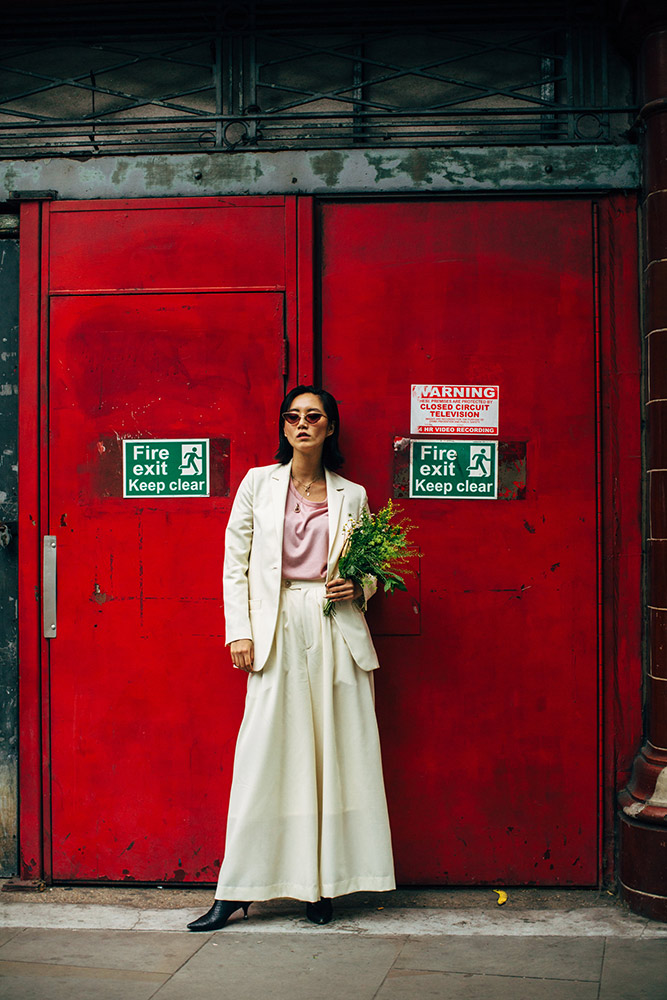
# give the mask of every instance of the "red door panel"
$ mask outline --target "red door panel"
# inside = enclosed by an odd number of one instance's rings
[[[89,203],[64,203],[53,205],[51,217],[51,242],[58,251],[51,256],[50,291],[73,290],[91,290],[219,288],[285,286],[285,199],[278,198],[194,201],[188,205],[181,200],[155,202],[147,201],[98,203],[93,214]],[[239,252],[243,246],[250,252]]]
[[[382,666],[377,683],[378,708],[399,882],[589,884],[597,882],[597,721],[596,426],[591,205],[583,201],[331,204],[321,208],[323,380],[341,402],[347,475],[366,483],[373,506],[392,495],[392,442],[410,431],[410,386],[414,383],[487,384],[500,385],[500,440],[527,442],[527,490],[526,500],[403,500],[399,505],[418,526],[414,536],[424,553],[412,594],[420,602],[420,633],[376,637]]]
[[[58,636],[49,642],[52,798],[53,878],[167,881],[213,881],[222,855],[233,750],[244,697],[243,676],[231,669],[224,647],[221,577],[224,531],[233,493],[248,466],[269,461],[267,435],[282,397],[283,295],[275,293],[62,296],[52,299],[50,322],[50,532],[58,538]],[[217,440],[215,487],[210,498],[122,499],[119,438],[206,437]]]

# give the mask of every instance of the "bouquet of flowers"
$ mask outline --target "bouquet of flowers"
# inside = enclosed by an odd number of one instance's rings
[[[391,592],[395,589],[406,590],[405,581],[393,570],[418,552],[410,545],[407,536],[411,528],[408,519],[393,522],[394,510],[393,503],[390,499],[386,505],[373,515],[366,507],[357,521],[351,518],[345,530],[347,536],[339,562],[338,568],[341,578],[355,580],[362,588],[367,577],[374,577],[383,584],[385,592]],[[324,606],[324,615],[330,617],[336,614],[335,603],[328,599]]]

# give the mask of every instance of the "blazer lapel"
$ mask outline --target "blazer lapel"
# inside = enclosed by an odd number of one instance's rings
[[[287,495],[290,480],[291,466],[291,461],[287,465],[277,467],[271,475],[271,491],[275,525],[278,543],[280,552],[282,552],[284,524],[284,518]]]
[[[344,496],[344,486],[340,478],[329,470],[325,470],[327,489],[329,535],[329,547],[327,565],[327,579],[332,580],[344,541],[342,531],[339,537],[339,525]]]

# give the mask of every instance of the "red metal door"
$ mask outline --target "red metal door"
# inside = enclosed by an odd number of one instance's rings
[[[268,206],[158,207],[148,206],[61,207],[51,215],[50,246],[48,532],[58,537],[58,636],[48,642],[49,669],[52,878],[68,880],[214,881],[222,853],[232,758],[244,693],[243,676],[231,669],[224,648],[221,579],[224,531],[233,493],[248,466],[271,462],[276,412],[283,392],[285,257],[284,206],[268,200]],[[123,499],[122,495],[120,438],[211,438],[211,496],[205,497]]]
[[[275,410],[282,395],[286,357],[300,382],[312,378],[312,221],[310,199],[264,198],[54,204],[49,209],[27,204],[22,216],[21,497],[21,853],[24,878],[213,881],[222,851],[231,763],[244,692],[243,677],[229,669],[223,643],[220,577],[224,528],[234,491],[247,466],[272,461]],[[408,601],[375,599],[370,607],[383,667],[378,679],[378,703],[399,881],[403,882],[589,884],[597,880],[599,777],[598,656],[596,544],[596,261],[589,202],[553,201],[326,204],[321,211],[323,375],[343,406],[346,474],[365,483],[375,506],[392,493],[393,437],[408,435],[411,383],[487,383],[501,386],[500,440],[527,444],[527,499],[507,501],[406,500],[424,555]],[[606,636],[625,668],[609,675],[607,772],[612,800],[616,765],[623,783],[635,740],[617,705],[637,696],[637,514],[638,447],[633,423],[637,381],[633,328],[634,257],[614,254],[610,227],[600,270],[609,289],[602,334],[610,359],[607,405],[600,411],[610,450],[602,472],[609,489]],[[143,501],[121,498],[120,438],[207,437],[214,443],[211,497]],[[58,539],[58,636],[37,646],[38,535]],[[614,206],[607,217],[623,217],[623,246],[632,246],[633,207]],[[624,427],[624,449],[617,448],[617,427]],[[38,800],[41,762],[45,800]]]
[[[400,504],[417,526],[415,537],[422,549],[421,578],[410,585],[421,610],[420,625],[396,607],[376,630],[381,663],[377,697],[399,882],[591,884],[598,880],[598,713],[594,264],[590,202],[579,201],[528,202],[331,204],[321,208],[323,377],[343,406],[347,475],[366,483],[373,506],[392,496],[392,444],[395,436],[409,436],[411,383],[500,385],[500,441],[526,442],[527,487],[525,500],[413,499]]]

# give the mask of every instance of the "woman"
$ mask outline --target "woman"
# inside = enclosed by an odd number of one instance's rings
[[[187,927],[195,932],[222,928],[232,913],[241,908],[246,916],[250,901],[289,897],[305,900],[307,917],[318,925],[330,922],[333,897],[360,890],[386,891],[395,888],[390,836],[373,699],[372,671],[379,665],[363,612],[375,586],[364,593],[356,583],[338,578],[337,567],[350,517],[357,518],[367,503],[365,490],[334,473],[344,460],[338,449],[339,417],[335,399],[323,389],[299,385],[286,396],[280,410],[278,465],[250,469],[238,489],[227,529],[223,579],[227,640],[234,666],[249,673],[245,711],[237,742],[228,819],[226,846],[213,908]],[[335,602],[335,617],[325,617],[322,608],[327,597]]]

